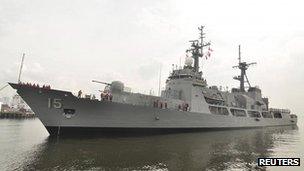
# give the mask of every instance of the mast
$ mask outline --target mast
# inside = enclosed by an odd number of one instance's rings
[[[20,80],[23,66],[24,61],[25,53],[23,53],[22,58],[22,59],[19,71],[18,79],[18,83],[19,83],[22,81]]]
[[[192,43],[190,49],[186,50],[186,52],[190,52],[192,53],[192,57],[194,60],[194,69],[192,69],[196,72],[199,72],[199,58],[202,57],[203,57],[203,47],[208,46],[211,44],[210,42],[206,43],[204,43],[204,38],[205,33],[203,32],[204,26],[197,27],[200,32],[199,36],[200,34],[199,40],[194,40],[188,41]]]
[[[204,34],[203,32],[204,26],[200,26],[201,27],[198,27],[199,32],[200,30],[200,43],[201,51],[200,52],[203,57],[203,40],[205,32]]]
[[[249,86],[250,88],[251,86],[249,82],[248,78],[246,74],[246,70],[248,69],[250,65],[253,65],[257,63],[255,62],[249,63],[247,64],[246,62],[242,62],[241,59],[241,46],[240,44],[238,50],[240,51],[238,52],[239,56],[238,55],[239,64],[237,66],[233,66],[233,68],[239,68],[241,70],[241,74],[238,76],[233,77],[233,79],[235,79],[239,81],[240,81],[240,90],[241,92],[245,92],[245,81]],[[246,81],[245,80],[246,77]]]

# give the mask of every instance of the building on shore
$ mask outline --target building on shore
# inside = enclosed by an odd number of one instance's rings
[[[12,110],[17,111],[19,111],[21,109],[30,110],[30,108],[19,95],[17,95],[17,94],[12,97],[11,105],[10,105]]]
[[[12,98],[6,97],[1,97],[0,100],[0,111],[3,112],[15,112],[27,114],[33,114],[32,110],[30,108],[19,95],[15,94]]]
[[[0,97],[0,101],[2,104],[6,104],[10,105],[11,101],[11,98],[9,97]]]
[[[9,105],[5,104],[1,104],[1,112],[7,113],[5,112],[11,112],[12,111]]]

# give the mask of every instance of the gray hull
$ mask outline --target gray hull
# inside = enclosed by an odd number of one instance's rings
[[[32,109],[43,124],[48,130],[51,135],[68,133],[80,133],[80,130],[90,131],[94,132],[103,131],[109,132],[114,131],[121,131],[125,132],[137,130],[157,130],[157,132],[161,132],[165,130],[173,130],[178,131],[202,129],[216,129],[239,128],[264,127],[267,126],[294,125],[298,122],[296,118],[292,118],[287,114],[282,114],[282,118],[262,118],[240,117],[210,114],[206,113],[198,113],[165,109],[161,109],[145,106],[138,106],[107,101],[102,101],[77,98],[71,92],[55,90],[49,90],[29,87],[16,84],[10,84]],[[60,99],[61,106],[54,108],[50,106],[50,99]],[[65,110],[75,110],[73,114],[65,114]]]

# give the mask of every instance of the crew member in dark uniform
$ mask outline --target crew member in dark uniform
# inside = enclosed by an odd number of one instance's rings
[[[81,98],[82,92],[80,89],[78,93],[78,98]]]

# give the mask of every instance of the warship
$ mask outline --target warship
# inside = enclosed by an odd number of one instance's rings
[[[161,91],[161,95],[157,96],[129,92],[122,81],[114,81],[109,83],[93,80],[93,82],[105,84],[106,85],[99,98],[87,96],[83,97],[80,91],[76,97],[71,91],[66,91],[53,89],[48,86],[39,87],[39,85],[23,84],[19,79],[18,83],[9,83],[32,109],[45,127],[51,136],[58,135],[69,135],[113,133],[131,133],[135,132],[144,133],[157,133],[178,132],[217,129],[234,129],[273,126],[297,125],[297,115],[293,114],[287,109],[280,109],[270,108],[268,98],[262,97],[261,89],[251,86],[245,71],[252,65],[257,63],[246,63],[241,60],[241,53],[239,45],[238,65],[233,67],[240,69],[240,75],[233,78],[240,82],[239,88],[233,88],[230,90],[224,90],[216,86],[209,86],[199,67],[201,58],[209,54],[205,52],[208,46],[210,50],[210,42],[205,42],[204,25],[199,28],[199,38],[190,42],[190,47],[186,52],[187,54],[184,66],[179,68],[174,68],[167,79],[165,89]]]

